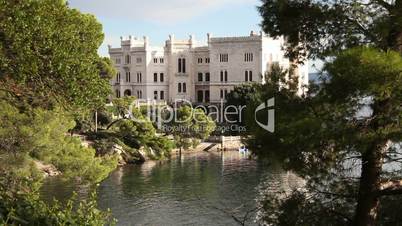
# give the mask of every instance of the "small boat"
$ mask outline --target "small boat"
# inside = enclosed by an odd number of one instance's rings
[[[248,153],[248,149],[244,146],[240,146],[242,147],[239,147],[239,153],[244,154]]]

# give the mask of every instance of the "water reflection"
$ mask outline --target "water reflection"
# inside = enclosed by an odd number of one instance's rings
[[[260,163],[236,152],[214,153],[202,152],[185,154],[173,158],[169,161],[163,162],[149,162],[139,166],[126,166],[115,171],[98,187],[98,199],[100,207],[104,209],[110,208],[119,225],[238,225],[238,220],[245,220],[245,225],[259,225],[255,222],[257,200],[265,197],[260,195],[265,191],[270,191],[287,186],[298,186],[292,182],[298,179],[281,171],[279,165],[269,165]],[[53,194],[67,193],[68,188],[60,189],[56,188],[45,195],[49,197]]]
[[[119,221],[119,225],[236,225],[234,218],[242,219],[245,213],[256,206],[255,200],[258,193],[256,189],[260,183],[260,178],[265,178],[266,168],[267,167],[236,152],[228,152],[224,153],[207,153],[187,154],[174,158],[169,162],[144,165],[140,166],[129,166],[122,169],[121,183],[116,183],[114,174],[99,186],[99,203],[104,208],[111,208],[114,215]],[[250,225],[255,224],[252,216],[246,223]]]

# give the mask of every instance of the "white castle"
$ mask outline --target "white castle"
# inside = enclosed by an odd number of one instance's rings
[[[282,48],[285,39],[271,39],[264,34],[251,31],[250,36],[236,37],[214,37],[207,33],[207,45],[200,45],[191,34],[188,40],[178,40],[171,34],[163,47],[152,47],[147,36],[141,39],[130,37],[126,39],[121,38],[121,46],[117,48],[109,47],[109,54],[118,72],[116,77],[110,81],[115,97],[128,96],[135,96],[140,99],[153,100],[157,102],[172,102],[178,99],[183,99],[195,103],[218,103],[224,101],[227,95],[235,86],[251,82],[264,83],[264,74],[270,69],[272,64],[277,63],[284,68],[288,68],[290,64],[289,59],[285,58]],[[296,72],[299,77],[300,92],[302,92],[302,86],[308,83],[308,65],[306,61],[303,65],[299,65]]]

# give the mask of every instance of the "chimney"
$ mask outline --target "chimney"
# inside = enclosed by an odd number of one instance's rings
[[[194,35],[190,34],[189,36],[190,48],[192,48],[195,41]]]
[[[147,49],[149,45],[149,38],[147,36],[143,36],[144,44],[144,48]]]

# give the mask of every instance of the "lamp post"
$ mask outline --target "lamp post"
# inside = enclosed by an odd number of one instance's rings
[[[224,150],[224,138],[223,133],[224,135],[224,130],[222,127],[221,134],[221,147],[222,153]]]

